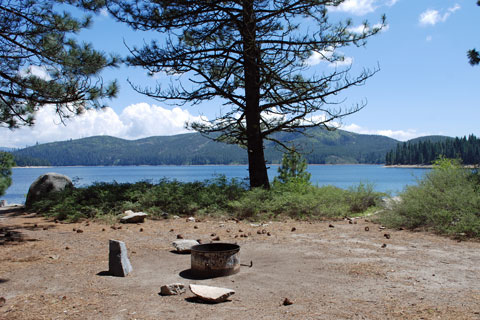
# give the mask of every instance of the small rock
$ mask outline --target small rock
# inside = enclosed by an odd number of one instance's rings
[[[289,298],[285,298],[283,302],[284,307],[285,306],[292,305],[293,303]]]
[[[220,241],[220,237],[219,236],[215,236],[217,237],[212,238],[212,241]]]
[[[369,227],[367,225],[365,228],[365,231],[369,232],[367,231],[369,231]]]
[[[238,232],[241,233],[244,231],[241,229],[239,229]]]
[[[179,219],[180,217],[176,215],[174,215],[173,218],[175,219]]]
[[[204,301],[216,303],[226,301],[229,297],[235,293],[235,291],[231,289],[201,285],[190,284],[189,287],[191,292],[200,299]]]
[[[79,233],[83,233],[83,230],[79,229],[77,229],[76,232]]]
[[[128,210],[124,212],[125,216],[120,219],[120,222],[123,223],[143,223],[145,218],[149,215],[143,212],[133,212],[130,210]]]
[[[163,296],[175,295],[179,295],[184,293],[186,292],[185,285],[184,285],[180,283],[172,283],[174,284],[163,285],[161,288],[161,292],[159,293]]]
[[[188,222],[195,222],[196,221],[194,217],[190,217],[185,220]]]
[[[74,228],[71,230],[75,232],[76,230],[76,228]]]
[[[390,234],[386,233],[385,232],[384,236],[386,239],[390,239],[391,238]]]
[[[334,228],[335,226],[331,224],[329,224],[329,228]]]
[[[199,241],[195,240],[177,240],[173,242],[172,243],[172,244],[177,252],[180,253],[188,253],[191,251],[191,247],[196,245],[200,244]]]
[[[145,229],[141,228],[140,227],[139,232],[143,232],[144,230]]]
[[[53,260],[58,260],[60,256],[58,255],[50,255],[49,258]]]
[[[164,219],[168,219],[169,215],[167,212],[163,212],[159,215]]]
[[[196,225],[195,224],[194,229],[198,229],[198,226]]]
[[[229,233],[232,231],[230,229],[226,229],[226,232]]]
[[[385,244],[382,244],[381,248],[386,248],[387,246],[387,244],[383,243]]]
[[[174,232],[174,229],[170,229],[169,232]]]
[[[292,232],[296,231],[296,227],[292,227],[291,232]]]
[[[262,234],[261,230],[257,230],[257,234]]]
[[[109,273],[115,276],[124,277],[132,271],[132,267],[128,258],[126,246],[124,242],[115,240],[109,240]]]
[[[271,233],[269,232],[267,232],[267,236],[271,236]]]
[[[181,234],[177,234],[176,238],[179,239],[184,239],[184,238]]]
[[[65,250],[68,250],[71,249],[67,246],[66,245]]]
[[[104,228],[102,228],[102,232],[106,231],[106,229]]]
[[[113,225],[109,227],[112,229],[115,230],[117,229],[117,227]]]

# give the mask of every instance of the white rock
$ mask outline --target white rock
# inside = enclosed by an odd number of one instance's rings
[[[205,301],[210,302],[222,302],[235,293],[235,291],[231,289],[226,288],[214,287],[203,285],[198,285],[190,284],[189,287],[192,293],[196,295],[199,298]]]
[[[172,243],[177,252],[182,253],[188,253],[191,251],[191,247],[200,244],[198,241],[194,240],[183,239],[181,240],[177,240]]]
[[[189,222],[195,222],[196,221],[194,217],[190,217],[186,220]]]
[[[185,285],[184,285],[180,283],[175,283],[171,284],[161,286],[161,290],[160,294],[163,295],[177,295],[182,294],[186,292]]]
[[[173,217],[174,219],[178,219],[181,218],[177,215],[174,215]]]
[[[120,220],[120,222],[125,223],[135,223],[144,222],[145,217],[149,216],[148,215],[148,214],[141,212],[134,212],[130,210],[126,210],[128,211],[125,211],[126,216],[122,217]]]

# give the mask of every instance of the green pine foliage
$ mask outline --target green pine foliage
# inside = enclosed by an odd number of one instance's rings
[[[405,191],[400,195],[402,201],[393,206],[393,210],[385,210],[379,217],[379,222],[389,227],[415,229],[421,228],[431,230],[441,234],[453,236],[480,237],[480,175],[478,171],[464,168],[458,160],[441,158],[435,162],[433,170],[426,174],[425,178],[419,181],[417,185],[407,187]]]
[[[284,184],[289,182],[304,185],[309,185],[310,183],[311,174],[307,170],[307,162],[305,158],[299,153],[293,149],[283,154],[281,166],[278,169],[278,176],[274,178],[274,184]]]
[[[91,24],[91,18],[79,19],[66,12],[57,11],[58,3],[69,3],[94,8],[93,1],[57,0],[2,0],[0,4],[0,49],[2,53],[0,61],[0,123],[11,128],[33,124],[35,111],[46,105],[52,105],[61,119],[78,114],[89,108],[99,108],[103,106],[101,99],[115,97],[117,90],[117,83],[104,84],[99,74],[102,69],[116,66],[119,59],[113,56],[107,57],[104,53],[94,50],[90,44],[79,43],[72,37]]]
[[[437,141],[423,140],[398,144],[395,149],[393,149],[387,153],[385,161],[387,165],[430,165],[437,159],[442,156],[448,158],[457,158],[461,160],[464,165],[480,164],[480,139],[473,135],[468,137],[458,138],[451,138],[437,139]]]
[[[11,185],[12,181],[11,177],[12,171],[11,169],[15,164],[13,157],[10,153],[4,152],[0,152],[0,196],[4,195],[6,190]]]

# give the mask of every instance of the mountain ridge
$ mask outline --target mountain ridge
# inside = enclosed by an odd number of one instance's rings
[[[236,145],[227,144],[214,141],[197,133],[187,133],[171,136],[156,136],[132,140],[128,140],[110,136],[96,136],[72,140],[59,141],[41,144],[13,151],[18,166],[35,165],[49,165],[58,166],[83,165],[87,166],[102,165],[195,165],[248,164],[247,151]],[[321,128],[314,128],[307,130],[304,134],[280,132],[273,137],[283,142],[295,144],[297,149],[303,153],[309,164],[343,164],[352,163],[378,164],[384,163],[386,153],[396,146],[400,141],[385,136],[375,135],[364,135],[341,130],[328,131]],[[272,141],[265,141],[265,156],[269,164],[280,163],[283,153]]]

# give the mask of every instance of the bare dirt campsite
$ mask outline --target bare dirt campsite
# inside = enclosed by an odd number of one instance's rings
[[[385,229],[364,219],[320,222],[277,221],[259,225],[244,221],[206,219],[193,222],[185,219],[147,220],[140,224],[119,224],[112,226],[97,222],[61,223],[6,208],[0,214],[0,298],[0,319],[480,319],[480,242],[460,241],[422,232]],[[241,271],[237,274],[205,280],[189,279],[185,272],[190,268],[190,255],[173,253],[171,244],[179,235],[186,239],[202,239],[203,244],[218,236],[220,241],[240,244]],[[226,302],[216,304],[202,303],[188,290],[183,295],[159,296],[161,285],[177,283],[225,287],[236,291]],[[125,241],[133,271],[125,277],[115,277],[104,274],[108,267],[108,244],[110,239]],[[292,304],[283,305],[287,298]]]

